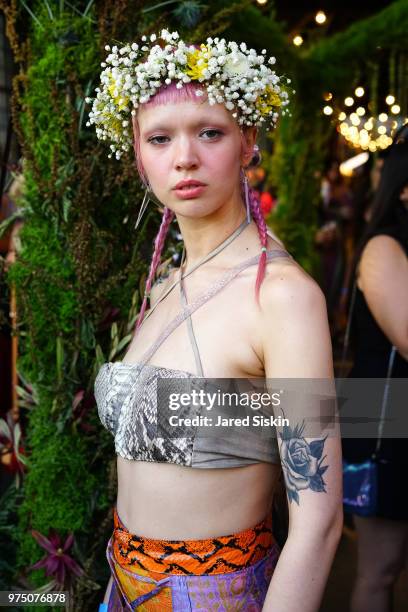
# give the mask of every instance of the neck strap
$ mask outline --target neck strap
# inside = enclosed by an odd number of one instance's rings
[[[185,248],[183,245],[182,261],[180,267],[180,272],[179,277],[157,301],[145,317],[141,325],[142,326],[145,320],[149,318],[159,304],[173,289],[176,286],[185,278],[205,263],[214,257],[236,238],[245,228],[251,222],[246,217],[244,220],[236,230],[214,249],[198,262],[187,272],[182,272],[185,256]]]

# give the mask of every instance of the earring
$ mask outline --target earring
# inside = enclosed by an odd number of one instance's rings
[[[249,192],[249,185],[247,176],[244,170],[242,170],[243,177],[244,191],[245,204],[246,206],[247,219],[248,225],[251,221],[250,201]]]
[[[145,192],[141,206],[138,215],[135,226],[135,229],[137,229],[141,221],[143,215],[150,201],[150,197],[151,191],[150,184],[147,184],[145,191]]]

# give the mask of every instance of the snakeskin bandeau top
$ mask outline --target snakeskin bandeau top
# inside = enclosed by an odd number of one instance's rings
[[[245,427],[235,428],[234,435],[201,436],[196,433],[182,436],[167,435],[166,424],[157,405],[158,378],[166,378],[166,390],[179,390],[180,379],[198,379],[204,376],[191,320],[191,314],[225,286],[243,270],[252,265],[257,265],[260,256],[256,255],[231,269],[190,305],[183,294],[185,306],[175,318],[170,322],[138,363],[128,363],[120,361],[103,363],[95,379],[94,392],[100,419],[105,428],[113,434],[116,453],[125,459],[132,460],[173,463],[196,468],[213,468],[238,467],[260,462],[280,463],[277,438],[250,434]],[[189,326],[189,333],[199,374],[155,365],[147,363],[160,345],[185,318]],[[285,250],[271,250],[266,253],[268,261],[276,257],[291,257]]]

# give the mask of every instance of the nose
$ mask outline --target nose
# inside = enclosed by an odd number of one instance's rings
[[[196,149],[195,145],[190,137],[186,136],[182,136],[177,143],[176,147],[174,163],[176,169],[180,171],[181,170],[185,170],[196,169],[199,165],[199,158]]]

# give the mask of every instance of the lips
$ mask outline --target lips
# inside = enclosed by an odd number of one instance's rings
[[[198,187],[204,186],[205,184],[199,181],[191,179],[186,179],[181,181],[173,188],[177,190],[188,189],[192,189]]]
[[[197,180],[189,179],[185,179],[181,181],[174,187],[174,191],[177,197],[181,200],[185,200],[194,199],[200,197],[205,189],[207,185]]]

